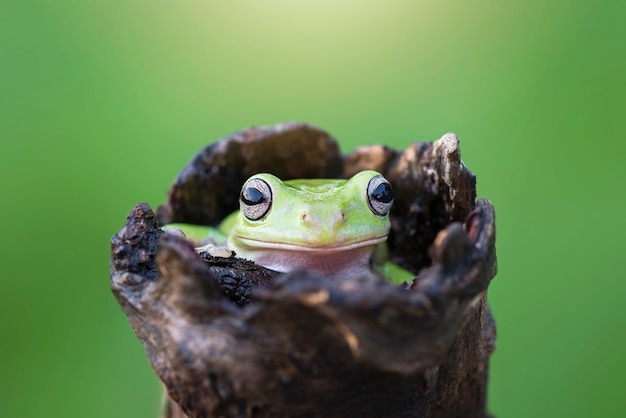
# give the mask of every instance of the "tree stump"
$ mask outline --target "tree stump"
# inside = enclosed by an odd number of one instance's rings
[[[144,346],[152,367],[163,382],[172,401],[168,415],[175,417],[486,417],[486,394],[489,358],[495,346],[495,325],[487,304],[487,287],[496,273],[494,207],[486,200],[476,198],[474,175],[461,162],[457,136],[449,134],[434,142],[415,142],[402,152],[382,146],[364,147],[342,156],[334,138],[311,125],[292,123],[263,128],[251,128],[222,139],[202,150],[182,171],[156,215],[144,202],[135,206],[122,229],[112,239],[111,266],[112,291]],[[397,200],[390,216],[392,228],[388,243],[391,260],[416,274],[412,282],[398,287],[375,277],[346,277],[332,279],[302,271],[280,274],[238,258],[216,258],[195,252],[191,242],[158,229],[164,223],[179,222],[214,225],[236,208],[241,184],[252,174],[268,171],[283,179],[348,177],[365,168],[379,171],[391,182]]]

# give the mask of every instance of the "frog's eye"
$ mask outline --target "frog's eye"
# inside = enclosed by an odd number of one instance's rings
[[[240,195],[240,211],[248,220],[259,220],[269,212],[272,201],[272,192],[268,183],[264,180],[260,178],[252,178],[246,182],[242,188]]]
[[[377,175],[370,180],[367,187],[367,197],[369,206],[373,213],[380,216],[385,216],[389,213],[394,201],[393,191],[389,182],[381,175]]]

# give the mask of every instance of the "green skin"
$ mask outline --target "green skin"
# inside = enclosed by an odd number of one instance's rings
[[[271,203],[265,215],[255,221],[247,218],[240,210],[228,216],[217,229],[183,224],[171,224],[164,228],[180,228],[189,239],[200,242],[210,240],[235,252],[238,257],[245,258],[270,269],[283,272],[300,269],[312,271],[331,277],[338,277],[353,274],[371,274],[375,271],[391,282],[400,283],[413,279],[414,275],[384,260],[386,252],[386,242],[390,229],[389,214],[382,216],[375,213],[368,203],[368,185],[371,179],[381,174],[368,170],[358,173],[348,180],[330,179],[304,179],[284,181],[270,174],[262,173],[250,178],[264,180],[271,190]]]

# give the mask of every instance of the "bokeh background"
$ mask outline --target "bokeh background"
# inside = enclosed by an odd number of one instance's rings
[[[172,1],[112,0],[101,2],[36,0],[27,2],[7,1],[0,4],[0,309],[0,417],[156,417],[161,389],[137,340],[108,288],[109,241],[136,202],[146,201],[156,208],[180,169],[203,145],[248,126],[298,120],[315,124],[334,134],[346,152],[359,145],[382,143],[403,149],[413,140],[434,140],[451,130],[460,136],[463,160],[478,177],[478,194],[494,202],[497,213],[499,271],[488,294],[498,324],[498,346],[492,361],[488,408],[498,417],[617,417],[626,414],[624,231],[625,182],[624,99],[626,92],[625,7],[618,1],[376,1],[198,0]]]

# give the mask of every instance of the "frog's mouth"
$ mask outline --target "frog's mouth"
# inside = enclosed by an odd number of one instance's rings
[[[297,244],[286,242],[267,241],[237,236],[236,240],[239,244],[255,251],[264,250],[279,250],[305,252],[329,253],[334,252],[347,251],[359,248],[373,246],[377,245],[387,240],[387,235],[354,242],[335,242],[328,244],[317,242],[309,244]]]

